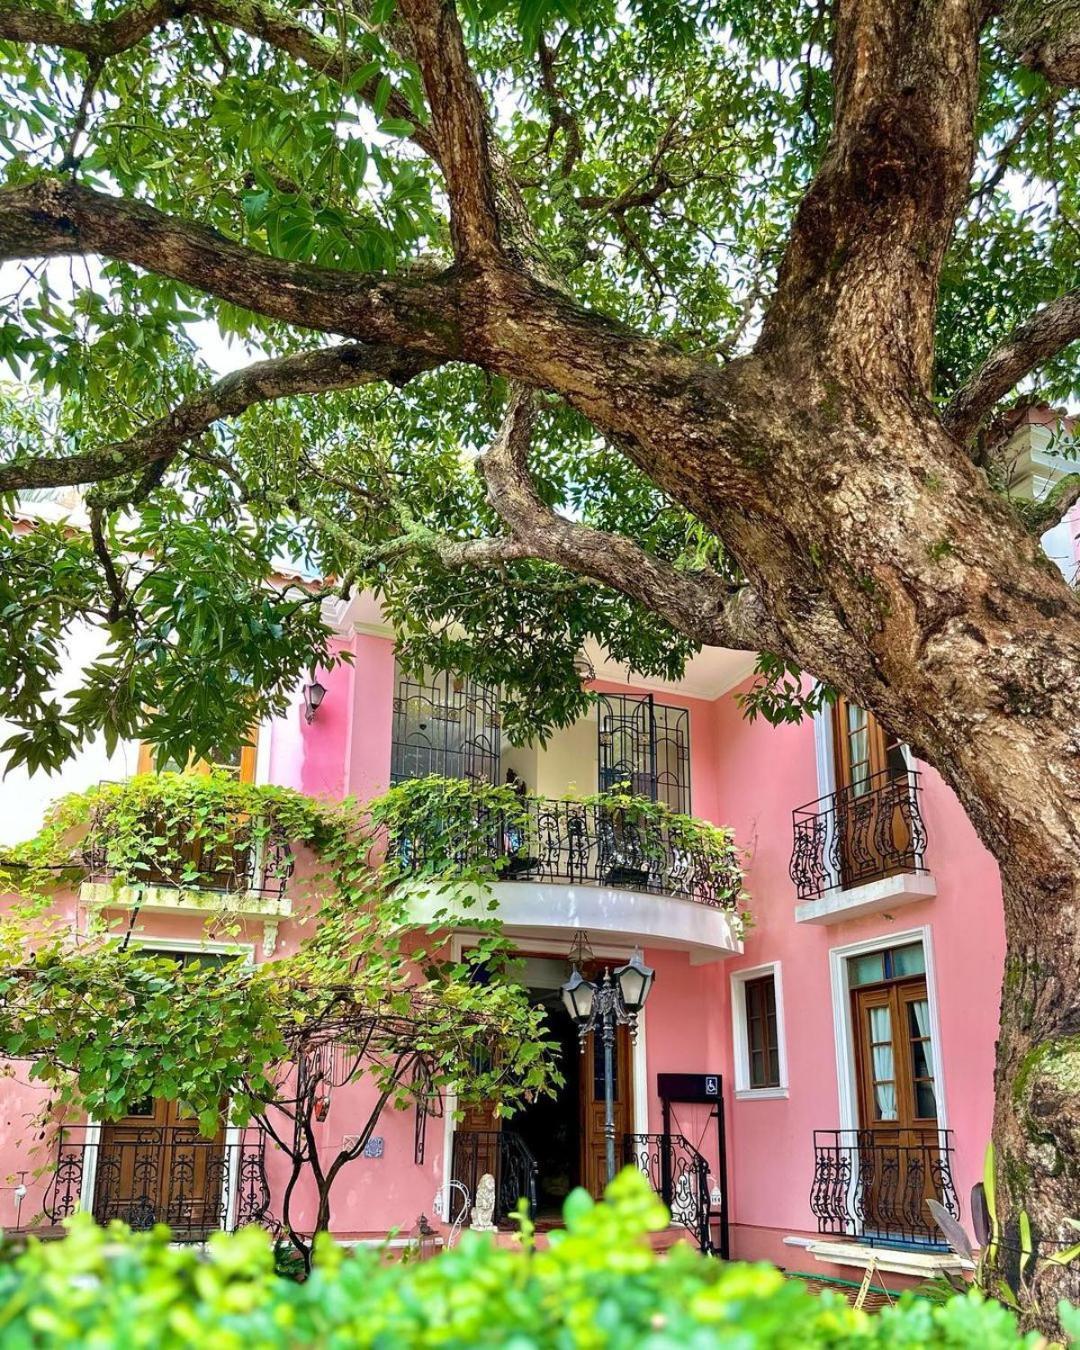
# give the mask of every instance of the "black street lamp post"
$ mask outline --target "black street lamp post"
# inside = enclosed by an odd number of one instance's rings
[[[612,1181],[616,1171],[614,1104],[614,1044],[617,1025],[629,1025],[632,1040],[636,1039],[637,1019],[649,994],[655,972],[645,965],[640,950],[636,950],[626,964],[611,972],[606,968],[602,980],[597,983],[585,979],[576,965],[561,990],[563,1004],[577,1028],[583,1052],[589,1033],[599,1029],[603,1038],[605,1107],[604,1125],[607,1180]]]

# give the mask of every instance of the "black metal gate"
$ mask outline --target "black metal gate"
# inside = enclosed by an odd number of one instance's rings
[[[656,703],[652,695],[638,696],[605,694],[599,696],[599,789],[603,792],[624,787],[634,795],[665,803],[673,810],[684,813],[690,812],[690,769],[689,714],[687,709]]]
[[[500,741],[498,705],[495,691],[458,676],[442,675],[428,685],[410,679],[398,672],[393,709],[391,783],[396,783],[432,775],[498,782]]]

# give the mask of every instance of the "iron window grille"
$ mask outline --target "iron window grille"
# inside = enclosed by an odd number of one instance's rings
[[[393,708],[391,784],[435,775],[447,778],[481,780],[493,783],[498,782],[500,750],[500,721],[496,691],[464,678],[445,674],[426,684],[411,679],[398,671]]]
[[[664,803],[674,811],[689,815],[691,808],[689,710],[656,702],[652,695],[640,696],[604,694],[599,697],[598,741],[599,751],[599,791],[605,792],[623,789],[633,795]]]

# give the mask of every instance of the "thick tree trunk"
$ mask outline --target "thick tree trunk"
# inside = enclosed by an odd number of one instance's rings
[[[997,1162],[997,1215],[1001,1245],[995,1273],[1018,1291],[1027,1322],[1052,1335],[1056,1333],[1056,1306],[1061,1297],[1076,1301],[1078,1285],[1075,1271],[1038,1257],[1080,1240],[1072,1221],[1080,1218],[1080,944],[1076,912],[1080,898],[1075,861],[1080,854],[1080,829],[1076,829],[1061,862],[1066,870],[1053,891],[1031,879],[1045,876],[1046,858],[1042,848],[1003,869],[1008,940],[996,1072],[995,1142]],[[1022,1257],[1021,1212],[1028,1214],[1036,1257],[1032,1263]]]

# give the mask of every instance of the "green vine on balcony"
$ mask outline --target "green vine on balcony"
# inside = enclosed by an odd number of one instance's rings
[[[535,821],[552,805],[545,798],[478,781],[432,776],[400,783],[370,804],[373,821],[386,832],[391,848],[391,862],[403,877],[434,879],[449,883],[466,869],[471,877],[490,883],[512,872],[517,860],[506,839],[520,838],[518,853],[527,853],[534,844]],[[615,837],[633,832],[635,854],[647,869],[651,864],[659,870],[673,859],[692,860],[697,873],[708,877],[724,908],[737,912],[744,932],[750,921],[743,884],[743,856],[730,829],[672,810],[664,803],[617,790],[564,798],[564,804],[601,816]]]
[[[199,854],[221,854],[236,844],[241,823],[245,840],[257,848],[273,835],[310,848],[317,854],[332,848],[337,835],[350,833],[350,809],[346,804],[321,802],[287,787],[239,783],[225,772],[204,775],[177,773],[143,774],[121,782],[98,784],[84,792],[69,794],[55,803],[37,837],[6,852],[0,860],[0,883],[24,893],[43,884],[48,874],[84,870],[88,854],[98,853],[109,876],[120,886],[138,886],[151,873],[172,878],[178,886],[197,884]]]
[[[410,1027],[406,1057],[366,1063],[364,1069],[393,1107],[426,1100],[452,1081],[460,1103],[491,1099],[503,1115],[558,1082],[543,1015],[509,973],[509,946],[495,921],[478,917],[476,946],[459,960],[447,959],[445,930],[420,932],[408,924],[395,864],[383,860],[376,822],[381,808],[317,801],[287,788],[238,784],[227,777],[161,774],[105,785],[61,799],[36,837],[0,857],[0,890],[19,897],[0,919],[0,1059],[31,1061],[29,1075],[49,1086],[51,1113],[87,1112],[98,1120],[115,1120],[148,1096],[183,1102],[212,1134],[227,1099],[235,1121],[266,1117],[280,1099],[297,1045],[341,1028],[395,1020]],[[58,902],[84,874],[87,832],[101,831],[116,884],[138,886],[149,870],[175,867],[184,841],[227,839],[237,816],[262,819],[313,855],[307,884],[319,921],[291,954],[253,966],[240,961],[183,963],[118,939],[105,923],[86,932]],[[485,867],[463,868],[447,889],[475,893],[489,878]],[[423,1073],[403,1075],[402,1062],[423,1064]],[[486,969],[483,984],[472,977],[480,964]]]

